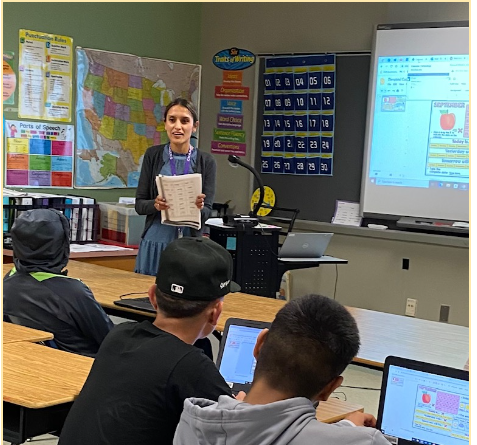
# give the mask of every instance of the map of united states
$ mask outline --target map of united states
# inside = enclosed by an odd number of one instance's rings
[[[200,66],[196,65],[153,59],[140,58],[136,56],[93,50],[77,49],[78,76],[76,117],[77,116],[76,186],[85,187],[136,187],[143,155],[149,146],[167,142],[167,136],[164,130],[163,113],[166,106],[177,97],[183,97],[191,100],[197,107],[199,98]]]

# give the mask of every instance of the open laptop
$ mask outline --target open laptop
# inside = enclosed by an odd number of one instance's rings
[[[280,250],[278,259],[282,261],[293,261],[297,262],[302,261],[311,261],[315,258],[317,260],[323,256],[334,233],[288,233]]]
[[[232,390],[233,394],[237,394],[240,390],[248,392],[251,386],[256,365],[256,361],[253,355],[253,351],[259,333],[265,328],[269,328],[272,323],[234,318],[229,318],[226,323],[221,341],[216,364],[219,371]]]
[[[470,406],[469,391],[469,372],[467,371],[390,356],[385,361],[377,421],[377,426],[390,442],[394,444],[464,445],[469,443],[469,410]]]

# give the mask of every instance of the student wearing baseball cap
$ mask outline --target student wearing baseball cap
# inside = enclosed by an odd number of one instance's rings
[[[185,237],[172,241],[163,252],[155,283],[149,290],[149,299],[157,311],[155,321],[131,322],[123,323],[115,327],[105,339],[98,353],[89,375],[64,424],[59,444],[64,445],[126,444],[145,445],[172,444],[175,429],[179,421],[185,398],[193,396],[217,400],[220,395],[231,395],[230,389],[211,360],[198,348],[192,345],[199,339],[206,337],[214,330],[222,310],[224,295],[239,288],[232,281],[233,263],[231,255],[223,247],[207,238],[189,238]]]

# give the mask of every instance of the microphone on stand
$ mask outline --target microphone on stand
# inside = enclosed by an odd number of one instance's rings
[[[258,173],[253,167],[244,162],[238,157],[234,155],[228,155],[228,161],[231,166],[235,168],[240,165],[250,171],[254,176],[258,183],[260,193],[258,202],[255,205],[253,209],[248,216],[244,215],[232,215],[223,217],[224,224],[233,227],[253,227],[257,225],[259,221],[258,222],[257,214],[263,203],[265,192],[263,182]]]

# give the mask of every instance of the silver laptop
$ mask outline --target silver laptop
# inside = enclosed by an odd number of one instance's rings
[[[334,233],[288,233],[280,250],[278,259],[284,261],[311,261],[315,258],[317,260],[323,256]]]

